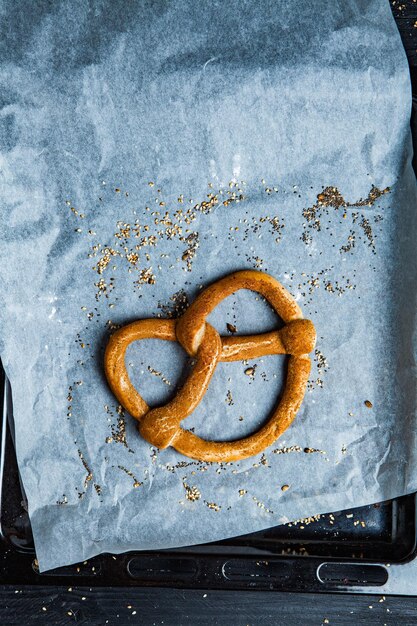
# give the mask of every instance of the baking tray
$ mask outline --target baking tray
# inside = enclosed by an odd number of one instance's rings
[[[180,588],[228,589],[239,590],[344,591],[380,592],[386,589],[393,564],[416,563],[416,499],[415,494],[368,506],[329,514],[295,524],[278,526],[259,532],[209,544],[167,550],[130,552],[120,555],[104,554],[79,564],[63,567],[40,574],[37,565],[28,513],[20,482],[14,447],[11,390],[1,367],[0,376],[2,414],[1,418],[0,477],[0,583],[7,584],[102,586],[166,586]]]

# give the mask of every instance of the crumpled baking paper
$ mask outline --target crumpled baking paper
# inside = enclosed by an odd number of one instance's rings
[[[266,1],[127,3],[113,1],[4,4],[1,86],[1,357],[12,387],[17,458],[28,502],[40,571],[89,558],[98,553],[177,546],[210,541],[254,531],[310,515],[391,498],[417,490],[415,332],[416,254],[416,186],[411,164],[409,75],[405,56],[387,1],[373,0],[276,2]],[[275,444],[254,458],[223,465],[193,462],[170,449],[159,452],[139,437],[133,418],[123,412],[104,381],[102,358],[107,339],[117,326],[138,318],[176,316],[204,287],[227,273],[246,268],[264,270],[283,282],[318,328],[318,338],[307,395],[295,422]],[[265,420],[285,382],[285,357],[276,356],[219,365],[203,402],[183,425],[204,437],[232,439],[252,432]],[[184,378],[188,363],[180,346],[152,340],[131,345],[125,357],[132,380],[150,404],[165,402]],[[221,304],[209,318],[221,334],[257,332],[277,327],[280,322],[260,296],[241,291]]]

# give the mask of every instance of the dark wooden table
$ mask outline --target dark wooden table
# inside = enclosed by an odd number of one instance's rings
[[[122,590],[104,589],[90,591],[86,589],[38,588],[25,588],[21,590],[3,589],[1,595],[0,626],[50,625],[79,624],[91,626],[123,626],[130,624],[145,626],[216,626],[313,626],[367,625],[408,626],[417,624],[417,598],[391,597],[372,596],[323,594],[289,594],[269,592],[224,592],[184,591],[161,589]]]
[[[264,626],[269,625],[301,626],[344,625],[417,626],[417,597],[324,594],[202,591],[148,588],[140,589],[101,589],[49,587],[0,587],[0,626],[53,625],[76,624],[92,626],[122,626],[130,624],[175,626],[186,625]],[[391,0],[392,9],[402,37],[409,61],[413,85],[413,91],[417,96],[417,0]]]
[[[414,91],[417,92],[417,85],[415,80],[417,69],[417,0],[390,0],[391,7],[399,29],[409,62],[414,85]]]

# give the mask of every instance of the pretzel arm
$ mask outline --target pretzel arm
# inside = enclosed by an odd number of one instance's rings
[[[256,335],[221,337],[223,349],[220,360],[224,362],[257,358],[261,356],[283,354],[291,354],[295,355],[308,354],[314,348],[316,337],[314,326],[310,320],[302,319],[297,319],[289,323],[280,330]]]
[[[281,399],[267,422],[260,430],[245,438],[233,441],[214,442],[202,439],[193,433],[182,429],[175,441],[175,448],[180,452],[192,458],[208,462],[214,462],[235,461],[250,457],[261,452],[273,443],[290,425],[294,419],[303,399],[311,366],[310,359],[306,356],[299,357],[291,356],[289,360],[287,382]]]
[[[200,402],[206,391],[219,359],[221,352],[221,342],[217,331],[207,324],[205,339],[197,353],[196,362],[191,373],[183,386],[172,400],[165,405],[151,410],[143,417],[139,425],[139,430],[142,437],[155,446],[162,449],[174,443],[180,428],[179,423],[191,414]]]

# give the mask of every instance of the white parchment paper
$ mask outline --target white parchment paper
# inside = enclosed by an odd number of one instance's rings
[[[407,63],[387,1],[377,0],[274,2],[267,1],[125,3],[116,1],[4,4],[7,24],[0,67],[1,357],[12,386],[17,456],[27,499],[41,571],[107,552],[169,547],[209,541],[258,530],[305,516],[391,498],[417,489],[415,367],[416,195],[409,126],[411,102]],[[224,465],[193,462],[170,449],[158,452],[139,437],[133,419],[122,411],[103,380],[102,352],[113,329],[136,318],[177,315],[205,285],[234,270],[254,268],[271,273],[289,289],[319,331],[309,387],[297,419],[280,440],[256,458]],[[183,425],[208,438],[231,439],[250,433],[266,419],[285,381],[285,359],[279,356],[219,365],[203,403]],[[180,346],[151,340],[131,345],[125,357],[132,379],[150,404],[166,402],[185,375],[188,363]],[[260,297],[241,291],[221,304],[209,319],[221,333],[250,333],[278,327],[279,321]]]

